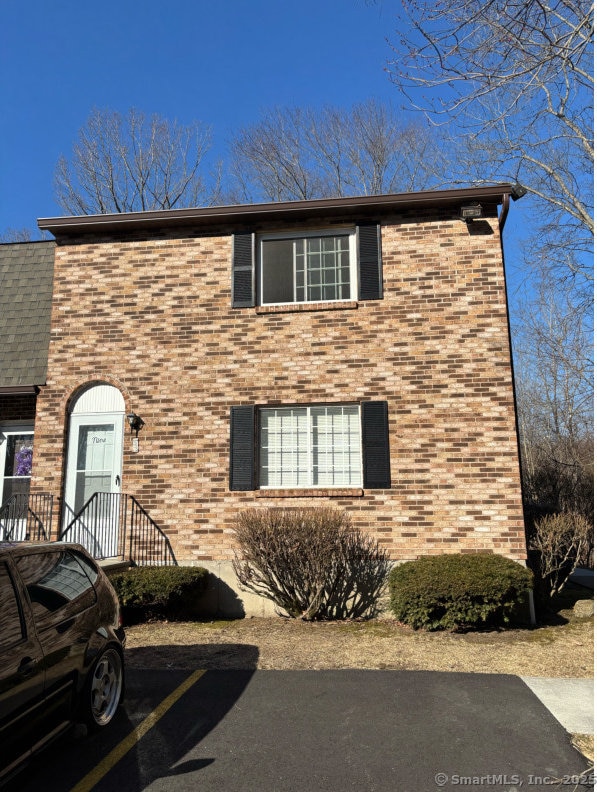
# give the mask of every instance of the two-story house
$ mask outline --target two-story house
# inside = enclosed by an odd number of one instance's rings
[[[178,562],[203,564],[233,588],[234,517],[245,508],[333,506],[349,512],[354,524],[375,537],[396,561],[445,552],[495,552],[519,560],[526,558],[507,307],[501,234],[510,203],[511,185],[352,198],[44,219],[38,225],[57,239],[47,382],[38,395],[32,490],[55,495],[56,525],[95,533],[96,554],[123,555],[116,500],[105,500],[98,513],[79,514],[96,492],[125,493],[162,529]]]

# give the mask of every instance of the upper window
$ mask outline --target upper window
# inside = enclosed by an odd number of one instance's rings
[[[363,221],[351,227],[299,232],[295,231],[257,236],[253,232],[234,233],[232,245],[232,307],[245,308],[259,305],[279,305],[367,300],[380,300],[383,296],[383,288],[380,227],[375,221]]]
[[[299,302],[313,302],[347,300],[356,299],[356,273],[355,234],[347,232],[315,233],[299,237],[281,236],[263,237],[260,241],[260,280],[262,304],[279,304]]]

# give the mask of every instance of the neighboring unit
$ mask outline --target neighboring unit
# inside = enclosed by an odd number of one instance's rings
[[[0,244],[0,539],[42,538],[51,531],[52,500],[50,495],[30,497],[30,489],[37,394],[46,381],[50,327],[55,241]]]

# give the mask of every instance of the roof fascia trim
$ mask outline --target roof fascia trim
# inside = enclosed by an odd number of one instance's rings
[[[390,211],[404,208],[431,207],[449,203],[453,204],[469,200],[489,201],[501,204],[505,194],[511,194],[512,184],[498,184],[493,186],[438,190],[382,195],[283,202],[151,211],[143,212],[40,218],[38,224],[39,229],[51,231],[55,236],[73,235],[83,233],[102,233],[119,229],[128,230],[173,227],[197,224],[201,225],[212,224],[248,222],[252,219],[275,219],[280,216],[301,218],[320,213],[356,215],[360,212]]]
[[[17,386],[0,386],[0,396],[13,395],[35,395],[39,394],[40,389],[38,385],[21,385]]]

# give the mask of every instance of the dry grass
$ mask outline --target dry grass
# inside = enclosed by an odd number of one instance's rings
[[[390,620],[376,620],[365,622],[309,622],[273,617],[197,623],[161,622],[131,627],[127,630],[127,661],[133,667],[197,669],[340,669],[344,668],[422,670],[513,674],[522,676],[585,678],[593,676],[593,619],[573,619],[565,624],[537,628],[460,634],[416,631]]]
[[[585,734],[572,734],[571,741],[572,745],[590,761],[594,763],[594,736]]]

